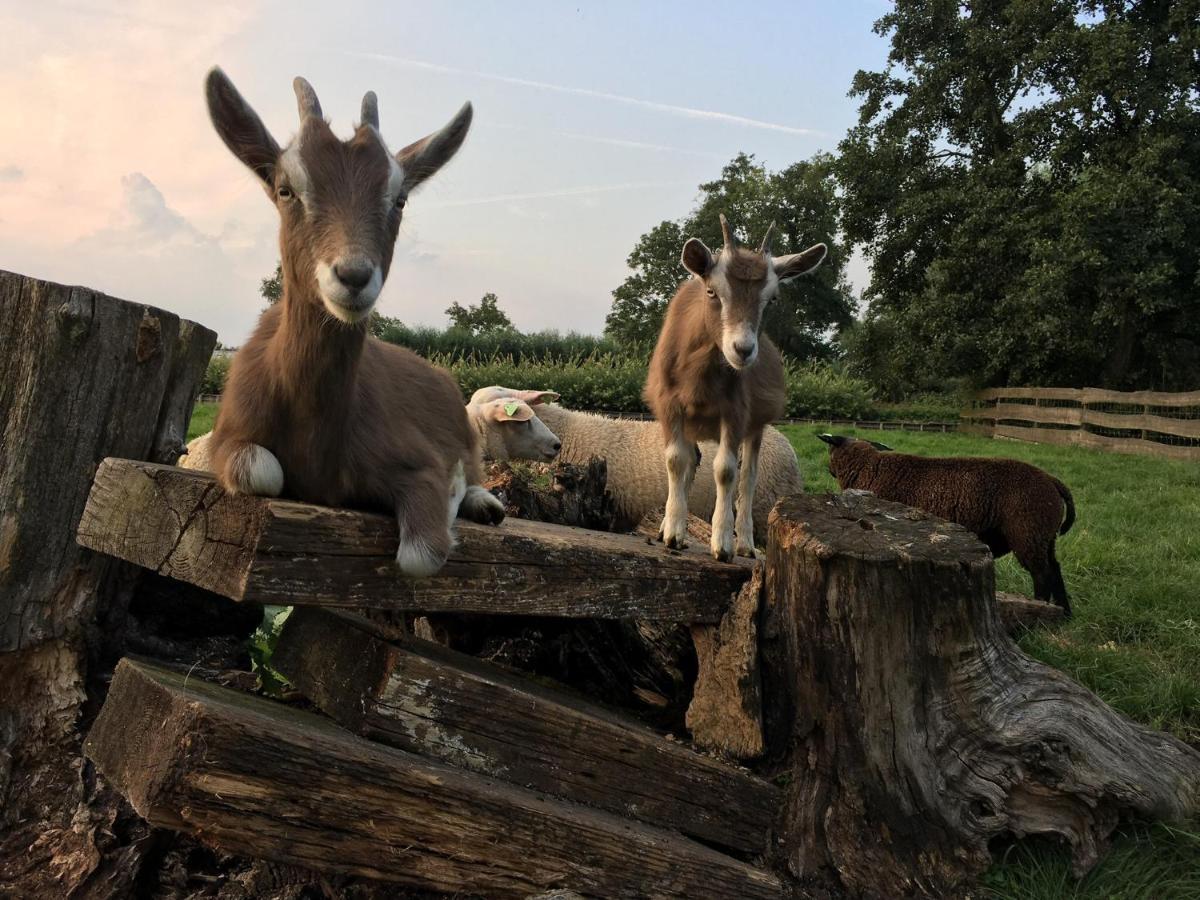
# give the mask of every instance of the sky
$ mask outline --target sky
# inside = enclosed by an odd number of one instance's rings
[[[257,287],[278,259],[277,214],[253,175],[231,156],[212,130],[204,104],[203,79],[210,66],[221,65],[282,145],[299,126],[290,79],[303,74],[313,85],[336,133],[349,138],[365,90],[379,95],[381,131],[392,147],[403,146],[445,124],[466,99],[475,104],[474,124],[458,157],[411,196],[378,311],[411,324],[446,325],[445,308],[494,292],[519,329],[599,332],[638,236],[663,220],[682,217],[695,205],[699,187],[741,150],[775,170],[835,147],[856,118],[856,103],[846,95],[855,70],[882,68],[888,45],[870,27],[889,7],[883,0],[764,2],[741,8],[727,2],[425,2],[347,0],[336,5],[301,2],[0,1],[0,267],[161,307],[214,328],[227,346],[245,340],[263,306]],[[848,272],[856,288],[866,285],[866,263],[856,254]]]

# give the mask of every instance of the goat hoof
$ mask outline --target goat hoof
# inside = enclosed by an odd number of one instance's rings
[[[720,562],[730,562],[733,557],[732,553],[727,549],[723,548],[719,548],[713,551],[713,555],[714,559]]]
[[[745,557],[751,559],[758,559],[759,555],[755,548],[751,546],[740,546],[736,548],[735,555],[741,557]]]
[[[503,521],[506,515],[503,503],[487,490],[477,485],[472,485],[467,487],[465,495],[458,509],[458,514],[467,519],[481,524],[498,525]]]
[[[674,536],[672,536],[667,538],[665,542],[668,549],[681,550],[686,549],[688,545],[685,541]]]

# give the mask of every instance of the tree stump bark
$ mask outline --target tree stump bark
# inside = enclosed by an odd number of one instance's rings
[[[76,725],[85,696],[86,654],[98,650],[97,612],[120,617],[130,568],[78,547],[74,535],[99,461],[109,454],[174,462],[216,334],[162,310],[114,299],[81,287],[68,287],[0,271],[0,810],[0,893],[67,895],[100,864],[93,833],[106,827],[86,806]]]
[[[996,608],[992,559],[983,545],[958,526],[874,496],[852,493],[788,498],[771,515],[763,649],[768,750],[791,776],[782,820],[781,843],[788,869],[805,883],[833,884],[861,896],[945,895],[961,889],[991,862],[988,842],[1008,836],[1053,835],[1069,844],[1077,874],[1095,864],[1119,818],[1127,815],[1180,820],[1200,807],[1200,754],[1176,739],[1130,722],[1071,679],[1023,654],[1006,635]]]

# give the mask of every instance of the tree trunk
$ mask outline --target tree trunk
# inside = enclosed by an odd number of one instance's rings
[[[990,863],[989,842],[1000,836],[1055,835],[1070,844],[1077,874],[1092,867],[1121,815],[1182,819],[1200,807],[1200,754],[1178,740],[1129,722],[1071,679],[1023,654],[1004,632],[995,604],[993,563],[985,547],[962,528],[868,494],[788,498],[771,516],[763,648],[768,749],[791,775],[783,816],[782,849],[791,872],[806,882],[834,883],[858,896],[941,895],[959,890]]]
[[[0,892],[65,894],[88,876],[99,862],[94,833],[104,828],[103,814],[87,807],[75,724],[85,697],[87,652],[97,644],[96,610],[120,616],[131,569],[76,545],[75,532],[98,462],[109,454],[174,461],[216,334],[165,311],[117,300],[81,287],[68,287],[0,271],[0,808]]]

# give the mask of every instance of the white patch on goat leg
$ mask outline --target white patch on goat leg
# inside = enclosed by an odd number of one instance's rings
[[[452,471],[449,492],[448,519],[448,526],[452,529],[460,508],[468,490],[462,461],[459,460]]]
[[[230,469],[236,492],[260,496],[277,497],[283,491],[284,475],[279,461],[271,451],[257,444],[248,444],[233,453],[230,463]]]
[[[438,553],[424,540],[410,535],[405,527],[401,524],[399,545],[396,556],[396,562],[402,574],[411,577],[427,577],[437,572],[445,564],[446,556]]]
[[[753,558],[757,556],[754,545],[753,504],[757,482],[759,453],[761,449],[761,442],[748,437],[742,444],[736,511],[736,534],[735,555]]]
[[[695,445],[684,439],[680,428],[676,428],[672,439],[665,449],[665,458],[668,475],[668,496],[660,536],[669,548],[680,549],[687,547],[688,497],[697,465]]]
[[[712,523],[712,533],[710,547],[713,557],[720,561],[730,561],[734,556],[734,512],[733,503],[735,483],[737,476],[737,456],[731,435],[723,427],[720,442],[714,464],[714,476],[716,488],[716,498]]]

